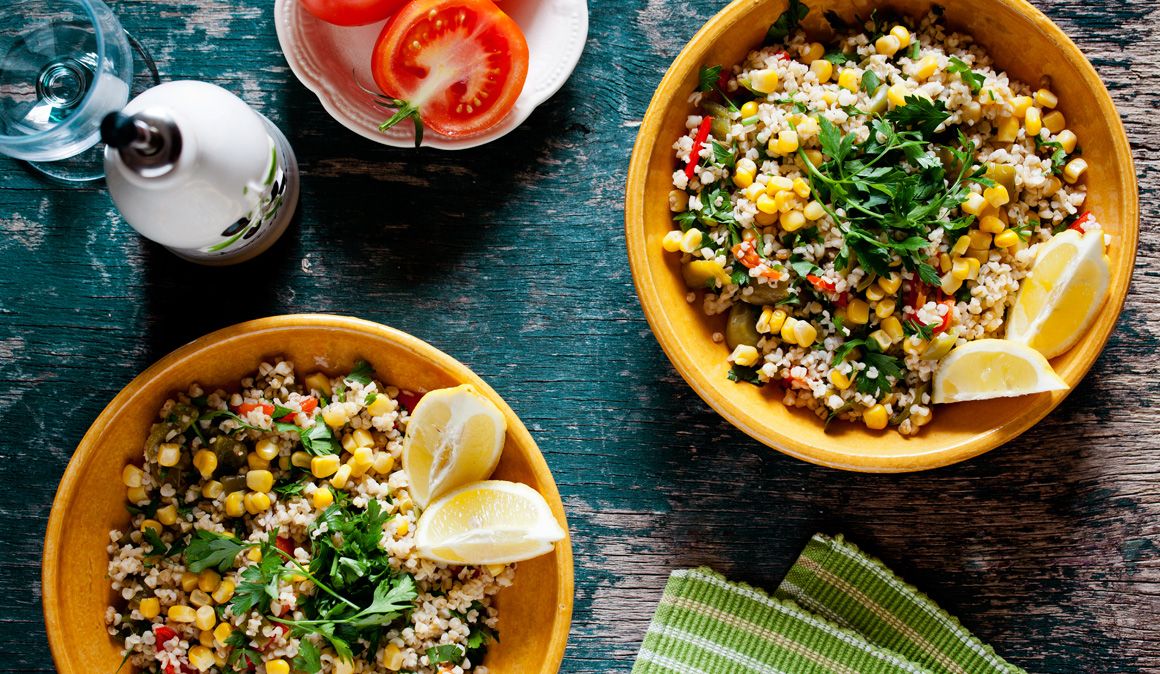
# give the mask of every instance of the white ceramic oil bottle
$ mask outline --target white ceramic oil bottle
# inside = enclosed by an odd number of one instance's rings
[[[215,85],[194,81],[173,81],[151,88],[130,102],[122,112],[109,114],[102,127],[102,138],[107,144],[105,155],[106,177],[112,200],[137,233],[164,246],[182,258],[206,265],[225,265],[245,261],[265,251],[285,230],[297,206],[299,177],[296,159],[286,137],[268,120],[231,93]]]

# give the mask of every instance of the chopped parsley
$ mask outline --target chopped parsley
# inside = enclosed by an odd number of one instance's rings
[[[769,28],[766,35],[766,44],[772,44],[783,41],[787,37],[797,28],[810,11],[809,7],[799,0],[789,0],[787,10],[781,14]]]
[[[727,376],[730,381],[739,382],[746,382],[759,387],[765,385],[758,375],[758,371],[756,368],[737,365],[733,365],[729,371]]]
[[[977,96],[986,80],[985,76],[972,70],[967,64],[960,59],[952,56],[949,60],[947,71],[951,73],[958,74],[960,78],[970,89],[972,94]]]
[[[871,395],[879,399],[889,394],[894,386],[890,379],[899,380],[903,378],[903,373],[899,365],[899,359],[888,355],[867,349],[861,360],[866,365],[866,369],[860,372],[855,381],[856,388],[861,393]],[[869,373],[872,368],[877,376],[871,377]]]

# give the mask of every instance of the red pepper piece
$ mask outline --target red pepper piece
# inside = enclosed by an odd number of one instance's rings
[[[397,397],[398,402],[409,412],[414,412],[415,407],[425,394],[423,393],[414,393],[406,391],[401,391]]]
[[[1085,211],[1067,228],[1078,231],[1081,235],[1084,234],[1084,230],[1083,226],[1093,219],[1093,214],[1089,211]]]
[[[844,308],[848,306],[849,300],[849,292],[843,292],[838,295],[837,304],[840,308]]]
[[[276,547],[280,550],[288,555],[293,556],[293,549],[294,547],[292,542],[288,537],[278,536],[276,539]]]
[[[943,315],[941,323],[933,328],[932,334],[938,334],[945,331],[950,327],[954,312],[955,301],[952,299],[945,300],[939,302],[947,306],[947,312]]]
[[[318,401],[313,397],[304,398],[300,403],[300,410],[307,415],[310,416],[317,407]],[[296,414],[292,412],[278,419],[278,421],[290,423],[294,421]]]
[[[702,149],[703,145],[709,134],[711,125],[713,120],[712,116],[704,116],[695,136],[693,144],[691,149],[688,163],[685,169],[685,172],[688,179],[693,179],[697,167],[699,163],[699,156]]]
[[[815,288],[828,292],[834,292],[836,285],[831,281],[812,274],[810,274],[805,277]]]
[[[152,629],[155,636],[155,641],[159,646],[173,639],[177,638],[177,633],[171,628],[165,625],[154,625]]]
[[[260,408],[265,414],[270,415],[274,412],[274,405],[268,403],[263,402],[259,403],[243,403],[235,408],[236,413],[243,416],[256,409]]]

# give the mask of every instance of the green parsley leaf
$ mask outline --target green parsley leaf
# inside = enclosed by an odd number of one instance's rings
[[[922,339],[927,340],[931,339],[933,335],[933,329],[935,326],[922,323],[914,319],[906,319],[903,323],[903,329],[905,334],[918,336]]]
[[[903,376],[898,359],[888,355],[872,351],[866,350],[862,358],[867,367],[859,373],[855,381],[857,388],[860,393],[872,395],[877,399],[881,399],[893,389],[893,384],[889,379],[900,380]],[[868,376],[872,368],[877,373],[876,377]]]
[[[867,345],[868,341],[864,339],[847,339],[835,350],[834,355],[831,361],[831,366],[835,366],[845,360],[854,349]]]
[[[197,529],[193,534],[189,544],[185,551],[185,560],[187,569],[194,573],[199,573],[206,569],[215,568],[222,573],[227,572],[233,565],[236,558],[241,552],[255,546],[254,544],[241,542],[234,538],[203,529]]]
[[[281,481],[274,486],[274,491],[281,496],[286,497],[300,495],[303,491],[306,485],[306,481],[302,479],[290,480]]]
[[[836,52],[829,52],[824,55],[823,58],[835,65],[842,65],[849,62],[856,61],[854,57],[848,55],[843,52],[838,51]]]
[[[951,116],[942,100],[932,101],[919,96],[911,95],[904,98],[906,105],[896,107],[885,114],[886,120],[903,129],[918,131],[925,139],[933,136],[935,129]]]
[[[455,644],[444,644],[427,649],[426,653],[430,664],[435,665],[446,663],[456,665],[460,664],[465,657],[466,653],[462,646]]]
[[[735,165],[736,160],[732,148],[728,148],[716,140],[712,140],[712,149],[715,163],[727,169],[732,169]]]
[[[699,72],[699,91],[707,93],[716,89],[721,73],[722,69],[721,65],[706,67],[702,67]]]
[[[977,95],[985,82],[985,76],[979,73],[974,72],[966,63],[956,57],[950,57],[947,71],[959,75],[961,80],[969,86],[972,94]]]
[[[799,0],[789,0],[788,7],[768,29],[766,37],[766,44],[772,44],[782,41],[795,30],[810,11],[809,7]]]
[[[757,368],[733,365],[729,371],[727,376],[730,381],[739,382],[746,382],[754,385],[760,387],[764,386],[764,382],[760,379]]]
[[[356,382],[365,386],[370,384],[374,377],[375,372],[372,366],[365,360],[357,361],[353,370],[346,376],[345,380]]]
[[[293,660],[293,669],[308,674],[316,674],[321,671],[322,667],[321,658],[321,651],[317,645],[310,639],[303,638],[299,640],[299,651],[297,656]]]

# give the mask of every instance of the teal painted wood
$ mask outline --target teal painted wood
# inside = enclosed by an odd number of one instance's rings
[[[352,314],[392,325],[424,338],[468,363],[511,403],[544,448],[565,500],[575,541],[577,585],[573,633],[562,672],[581,674],[627,672],[670,569],[707,564],[732,577],[772,589],[814,531],[843,532],[928,593],[1015,664],[1037,672],[1160,672],[1160,465],[1156,460],[1160,396],[1160,336],[1153,299],[1160,290],[1155,204],[1160,196],[1160,146],[1154,131],[1160,100],[1160,8],[1150,2],[1036,0],[1089,54],[1116,97],[1134,143],[1145,220],[1133,290],[1118,329],[1091,373],[1064,405],[1019,441],[965,464],[916,476],[868,476],[836,472],[790,460],[748,439],[711,412],[676,375],[648,330],[633,291],[623,249],[622,192],[631,142],[655,85],[681,46],[723,1],[595,0],[588,49],[572,81],[512,135],[492,145],[456,154],[382,148],[339,128],[292,76],[276,46],[269,2],[230,0],[113,1],[114,8],[156,55],[165,77],[207,79],[238,93],[281,125],[296,147],[303,171],[301,213],[283,241],[253,263],[230,269],[195,268],[138,239],[118,217],[104,191],[46,187],[10,161],[0,160],[0,402],[6,436],[1,445],[0,671],[52,672],[38,600],[41,540],[56,485],[76,442],[107,401],[149,363],[194,337],[241,320],[283,312],[314,311]]]

